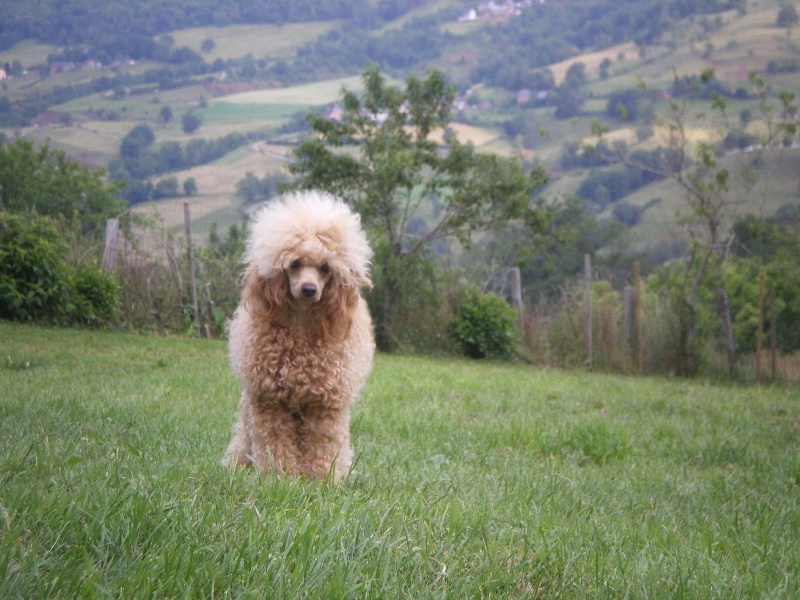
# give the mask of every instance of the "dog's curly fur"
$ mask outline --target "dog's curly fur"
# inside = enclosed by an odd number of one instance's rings
[[[372,254],[358,216],[334,196],[317,192],[298,192],[272,202],[255,217],[245,253],[245,281],[240,303],[230,327],[229,346],[232,367],[243,387],[234,434],[222,461],[224,465],[255,465],[261,472],[272,471],[339,480],[351,468],[352,458],[349,435],[350,409],[371,370],[374,347],[372,323],[360,289],[370,286],[369,263]]]

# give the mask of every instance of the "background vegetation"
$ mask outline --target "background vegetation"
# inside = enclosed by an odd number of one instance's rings
[[[144,2],[87,12],[109,16],[77,28],[73,23],[88,5],[80,3],[51,19],[55,5],[42,0],[35,11],[16,2],[0,18],[0,62],[9,77],[0,84],[0,111],[6,170],[4,211],[50,215],[64,240],[63,258],[75,269],[100,261],[102,224],[107,216],[119,216],[125,240],[120,254],[118,325],[152,331],[189,331],[193,324],[188,299],[183,202],[189,202],[200,265],[198,288],[205,331],[221,333],[236,299],[236,251],[254,203],[270,198],[288,178],[287,165],[311,131],[305,117],[323,124],[344,107],[343,84],[355,98],[364,99],[363,59],[373,58],[388,86],[398,86],[432,66],[446,73],[454,92],[446,129],[433,138],[444,149],[446,138],[459,143],[489,164],[517,163],[523,173],[547,171],[549,184],[528,202],[527,218],[506,224],[500,235],[472,234],[470,246],[443,239],[431,240],[397,278],[390,275],[404,260],[404,246],[382,248],[379,230],[370,231],[380,259],[370,300],[378,324],[395,321],[384,348],[449,354],[459,347],[452,334],[461,289],[467,285],[509,297],[508,268],[520,268],[526,312],[516,355],[546,364],[581,365],[582,300],[575,284],[587,252],[593,257],[597,314],[596,367],[631,371],[631,348],[624,292],[638,260],[652,301],[645,306],[646,339],[672,357],[673,341],[661,334],[688,325],[681,306],[687,300],[685,268],[701,247],[712,248],[714,260],[696,295],[696,347],[683,346],[697,358],[691,370],[654,356],[644,362],[648,370],[708,372],[715,367],[722,333],[715,295],[720,287],[727,289],[744,373],[754,344],[758,273],[777,294],[778,346],[789,357],[799,337],[793,299],[796,284],[788,258],[796,248],[799,151],[790,132],[776,139],[765,106],[786,125],[795,117],[775,92],[796,92],[797,30],[791,19],[792,2],[547,2],[501,14],[482,13],[476,3],[447,0],[438,2],[387,2],[289,3],[271,12],[246,2],[166,5]],[[729,190],[716,244],[704,245],[689,223],[694,212],[678,182],[662,169],[676,157],[663,117],[688,90],[693,98],[682,121],[688,170],[699,164],[692,145],[703,145]],[[47,179],[18,173],[51,164],[85,174],[82,184],[126,200],[131,210],[86,210],[97,198],[65,185],[52,202],[42,202],[17,185]],[[423,240],[436,227],[446,190],[441,198],[423,198],[419,212],[396,231],[398,239]],[[94,232],[75,235],[70,208],[94,219]],[[25,160],[14,166],[15,139],[23,136],[33,144]],[[755,227],[770,232],[760,237],[744,233]],[[764,98],[748,72],[763,80]],[[44,146],[44,160],[28,158]],[[476,20],[459,19],[475,8]],[[713,66],[713,77],[698,76]]]

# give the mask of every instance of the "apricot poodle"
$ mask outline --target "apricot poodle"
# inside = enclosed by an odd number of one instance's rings
[[[245,280],[241,300],[230,327],[229,348],[232,367],[243,388],[233,437],[222,460],[223,465],[254,465],[260,470],[338,480],[349,472],[352,461],[349,432],[350,410],[371,369],[374,347],[372,323],[360,288],[370,286],[369,263],[372,253],[356,213],[335,197],[321,192],[297,192],[273,201],[255,217],[245,253]]]

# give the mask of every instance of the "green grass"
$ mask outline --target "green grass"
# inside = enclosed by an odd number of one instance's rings
[[[282,25],[235,25],[219,27],[203,27],[171,32],[176,47],[187,46],[202,56],[205,61],[210,63],[217,59],[229,60],[243,58],[249,54],[257,59],[264,58],[292,57],[299,48],[314,41],[323,34],[340,25],[337,21],[292,23]],[[202,42],[210,38],[214,43],[214,48],[206,54],[201,50]]]
[[[380,356],[353,416],[352,435],[357,460],[351,477],[338,487],[220,468],[217,463],[227,442],[238,392],[222,342],[47,329],[0,323],[0,597],[312,597],[484,597],[793,598],[800,592],[796,569],[800,561],[800,390],[729,388],[679,380],[639,379],[541,370],[520,365]]]
[[[47,45],[38,43],[32,40],[24,40],[7,49],[0,52],[0,64],[11,63],[18,60],[26,68],[45,63],[47,62],[47,56],[57,50],[54,46]]]

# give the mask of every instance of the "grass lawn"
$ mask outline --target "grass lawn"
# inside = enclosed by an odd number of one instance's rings
[[[357,459],[351,477],[338,487],[244,471],[230,472],[218,466],[234,415],[238,386],[228,368],[224,342],[46,329],[0,322],[0,597],[248,597],[478,598],[483,597],[794,598],[800,594],[797,566],[800,560],[800,393],[799,389],[718,387],[707,383],[547,371],[520,365],[380,356],[353,416],[352,436]]]

